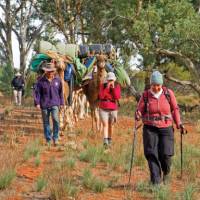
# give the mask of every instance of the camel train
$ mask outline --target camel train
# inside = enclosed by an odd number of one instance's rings
[[[125,70],[117,60],[115,50],[112,45],[108,44],[104,45],[99,44],[89,45],[81,45],[58,43],[57,45],[53,45],[50,43],[45,41],[41,41],[39,45],[38,52],[32,59],[30,67],[32,71],[37,73],[39,78],[43,75],[42,69],[44,64],[49,63],[53,63],[57,69],[57,73],[60,77],[62,81],[63,88],[63,92],[65,103],[64,109],[60,113],[60,122],[61,134],[63,134],[66,129],[72,129],[74,125],[79,119],[83,119],[88,116],[89,110],[90,109],[92,120],[92,131],[100,131],[100,123],[98,109],[98,99],[99,89],[100,83],[104,83],[107,72],[111,71],[115,73],[118,81],[121,86],[130,86],[130,80],[128,75]],[[106,63],[103,67],[98,65],[99,61],[102,61]]]

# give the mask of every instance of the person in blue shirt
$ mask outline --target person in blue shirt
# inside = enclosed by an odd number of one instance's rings
[[[44,71],[44,75],[39,79],[38,80],[35,87],[34,97],[34,101],[37,109],[41,110],[42,114],[44,133],[47,144],[50,145],[52,140],[55,147],[58,143],[59,131],[59,109],[63,107],[64,103],[63,93],[62,82],[60,78],[56,73],[56,68],[55,68],[53,63],[48,63],[42,68]],[[50,122],[50,115],[52,116],[53,126],[53,138],[51,134]]]

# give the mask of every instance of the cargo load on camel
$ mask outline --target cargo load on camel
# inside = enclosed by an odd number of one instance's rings
[[[90,91],[86,92],[85,88],[90,88],[86,86],[94,79],[98,73],[97,64],[98,56],[103,56],[106,63],[105,72],[106,73],[111,71],[114,72],[117,78],[117,82],[123,87],[130,86],[130,79],[127,73],[120,62],[116,60],[116,55],[115,50],[112,45],[108,44],[103,45],[99,44],[86,45],[82,45],[58,43],[55,45],[45,41],[41,41],[39,45],[39,54],[37,54],[33,57],[30,65],[30,69],[34,72],[38,73],[39,76],[42,76],[43,72],[42,68],[44,64],[49,63],[54,63],[58,74],[62,80],[64,90],[64,94],[65,106],[69,108],[70,111],[67,113],[62,113],[62,118],[68,118],[75,111],[72,109],[73,105],[73,96],[73,92],[81,88],[82,88],[86,96]],[[66,121],[65,119],[61,119],[61,129],[64,130],[66,125],[64,121]],[[87,96],[88,101],[90,102],[88,98],[91,98]],[[71,124],[73,122],[68,122]]]

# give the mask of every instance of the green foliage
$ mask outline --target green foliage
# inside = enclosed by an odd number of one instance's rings
[[[155,187],[153,191],[154,199],[157,200],[165,200],[172,199],[170,198],[171,194],[168,187],[164,186],[159,186]]]
[[[141,181],[136,184],[136,190],[137,192],[141,192],[143,196],[150,198],[153,196],[154,198],[152,199],[159,200],[166,200],[171,199],[170,197],[171,195],[168,187],[167,186],[159,185],[153,185],[145,181]]]
[[[6,189],[11,183],[14,178],[15,178],[16,174],[17,173],[13,170],[9,169],[10,170],[5,171],[0,174],[0,190]]]
[[[38,167],[40,164],[41,163],[40,156],[38,153],[37,156],[35,158],[34,162],[36,167]]]
[[[183,200],[192,200],[195,198],[193,198],[195,193],[197,190],[197,189],[196,185],[195,185],[191,183],[189,184],[188,184],[184,190],[183,195],[182,193]]]
[[[36,157],[37,156],[38,156],[41,150],[41,146],[40,145],[39,140],[34,140],[36,141],[31,142],[25,147],[24,154],[24,158],[25,162],[27,160],[32,156]]]
[[[66,164],[69,169],[74,169],[75,165],[75,161],[76,162],[74,158],[69,158],[66,160]]]
[[[36,81],[36,78],[37,74],[32,72],[28,73],[28,74],[26,78],[25,91],[25,97],[30,96],[32,96],[32,89],[33,85]]]
[[[12,65],[6,65],[2,67],[2,72],[0,74],[0,92],[1,90],[4,94],[9,95],[13,94],[12,93],[12,91],[11,82],[14,77],[14,71],[12,67],[10,66]]]
[[[79,159],[80,161],[91,162],[91,165],[95,167],[97,162],[100,162],[101,161],[103,156],[105,155],[104,152],[104,148],[101,146],[97,146],[97,147],[89,145],[88,146],[86,150],[81,152],[79,155]]]
[[[39,177],[36,182],[36,190],[37,192],[41,192],[47,185],[47,180],[43,177]]]
[[[82,178],[83,180],[82,181],[84,186],[87,188],[91,189],[95,192],[100,192],[100,193],[104,191],[104,190],[107,186],[107,184],[103,181],[99,179],[92,175],[91,170],[90,172],[90,168],[89,170],[88,168],[84,170],[83,173],[83,178]]]
[[[184,173],[188,174],[187,175],[189,180],[194,180],[196,177],[198,173],[198,170],[200,166],[200,152],[199,148],[196,147],[192,145],[186,145],[188,146],[184,146],[183,151],[183,167]],[[176,151],[177,152],[179,153],[175,154],[173,161],[173,166],[176,170],[176,171],[180,172],[181,168],[180,150],[178,147]]]
[[[77,193],[78,193],[79,189],[75,184],[71,178],[69,177],[61,176],[63,177],[55,177],[57,178],[51,181],[55,181],[50,184],[50,199],[58,200],[63,199],[68,199],[70,197],[76,197]]]

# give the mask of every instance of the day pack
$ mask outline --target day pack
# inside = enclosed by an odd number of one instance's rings
[[[172,112],[171,99],[170,94],[168,88],[166,87],[162,87],[164,94],[170,106]],[[148,111],[148,90],[145,90],[143,94],[143,98],[145,105],[144,112],[147,113]]]

